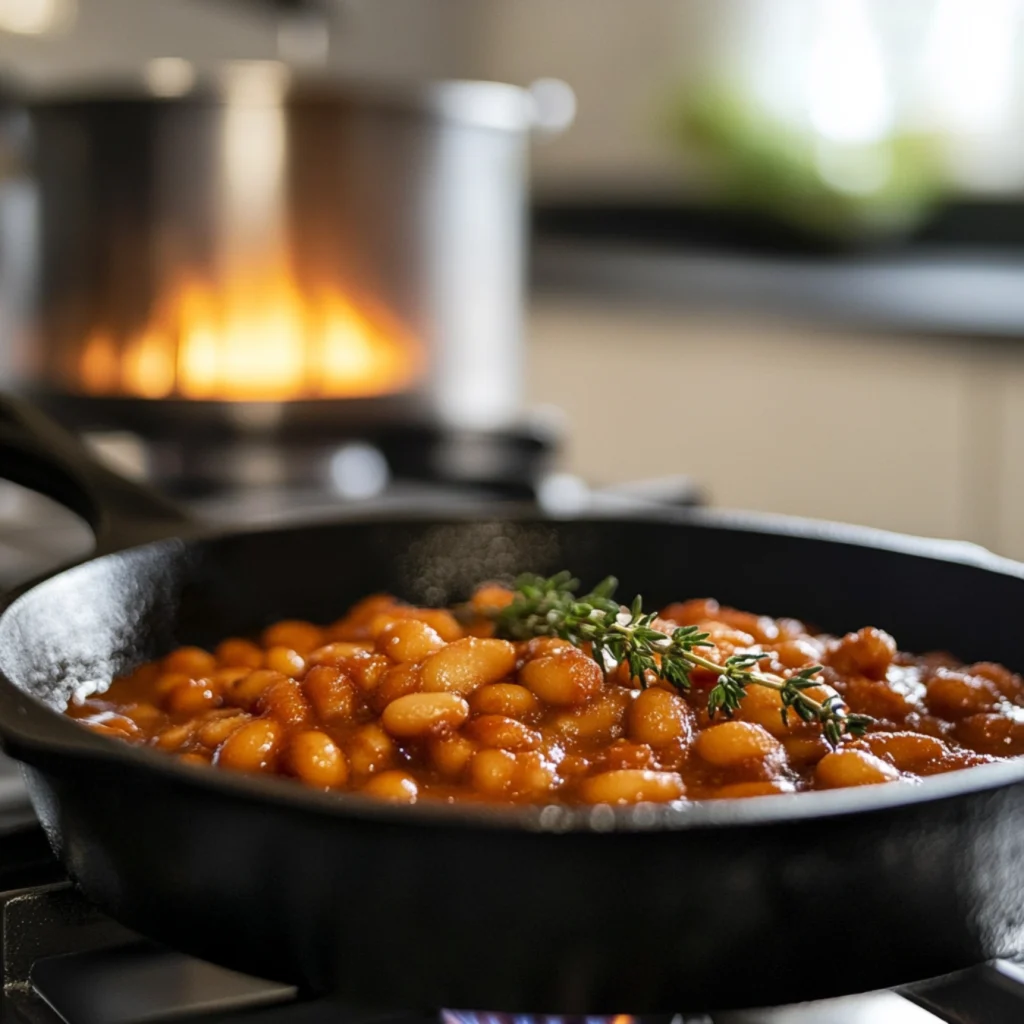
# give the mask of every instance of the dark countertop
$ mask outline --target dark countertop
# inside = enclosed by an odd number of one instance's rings
[[[1024,216],[1013,205],[1000,220],[986,207],[982,221],[965,219],[962,211],[912,238],[883,247],[844,250],[805,239],[762,221],[747,223],[730,212],[665,210],[541,209],[535,215],[532,279],[535,295],[577,295],[597,300],[710,310],[721,309],[800,318],[888,331],[1015,340],[1024,337]]]

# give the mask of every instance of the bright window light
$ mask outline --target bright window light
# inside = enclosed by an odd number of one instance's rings
[[[816,133],[836,143],[852,145],[876,142],[885,137],[892,125],[892,105],[881,62],[881,56],[869,22],[865,5],[859,0],[833,0],[822,6],[820,29],[812,46],[807,88],[811,124]]]

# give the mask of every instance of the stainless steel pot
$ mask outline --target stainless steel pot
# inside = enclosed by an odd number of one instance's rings
[[[34,240],[19,249],[35,253],[31,384],[73,394],[78,383],[74,364],[84,339],[101,323],[120,338],[143,332],[171,281],[190,274],[218,285],[255,260],[286,254],[298,283],[328,279],[398,318],[425,349],[425,370],[401,390],[401,404],[449,428],[474,430],[502,428],[521,414],[521,312],[523,285],[528,142],[538,120],[531,92],[499,83],[450,82],[392,88],[289,81],[277,64],[235,67],[231,73],[175,99],[123,94],[36,99],[25,107],[29,132],[28,165],[36,192]],[[375,406],[394,408],[395,394],[359,398],[360,415],[373,418]],[[273,421],[273,414],[250,414],[252,422]]]

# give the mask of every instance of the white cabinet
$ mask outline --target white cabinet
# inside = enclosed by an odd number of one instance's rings
[[[573,299],[542,299],[535,304],[529,324],[528,378],[531,401],[559,405],[569,416],[566,467],[596,483],[687,472],[706,488],[714,504],[848,521],[918,534],[969,539],[1017,558],[1024,554],[1024,436],[1024,344],[983,345],[961,340],[891,336],[851,330],[825,330],[744,316],[708,316],[679,312],[638,310]]]

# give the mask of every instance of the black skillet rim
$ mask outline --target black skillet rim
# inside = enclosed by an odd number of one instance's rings
[[[940,774],[915,784],[903,783],[730,800],[612,806],[455,804],[428,802],[399,806],[354,793],[329,794],[312,791],[291,780],[239,775],[181,763],[158,752],[94,734],[20,689],[0,671],[0,685],[17,703],[22,716],[33,719],[50,735],[43,739],[24,736],[14,721],[0,722],[0,738],[11,756],[47,773],[45,762],[54,756],[105,762],[115,770],[120,763],[151,771],[171,782],[204,789],[213,788],[227,796],[324,815],[381,824],[548,833],[638,833],[778,825],[870,813],[898,812],[901,808],[996,790],[1024,781],[1024,758]],[[424,523],[441,526],[500,520],[536,525],[620,519],[637,522],[676,523],[805,538],[886,550],[1023,578],[1024,565],[969,542],[919,537],[872,528],[784,515],[717,509],[611,509],[570,517],[543,516],[534,507],[489,507],[426,515],[412,510],[373,515],[356,513],[321,525]],[[300,530],[308,523],[269,528],[200,530],[186,539],[169,538],[138,546],[137,550],[244,535],[249,536]],[[120,554],[115,552],[85,559],[22,587],[0,605],[0,623],[25,595],[64,572]]]

